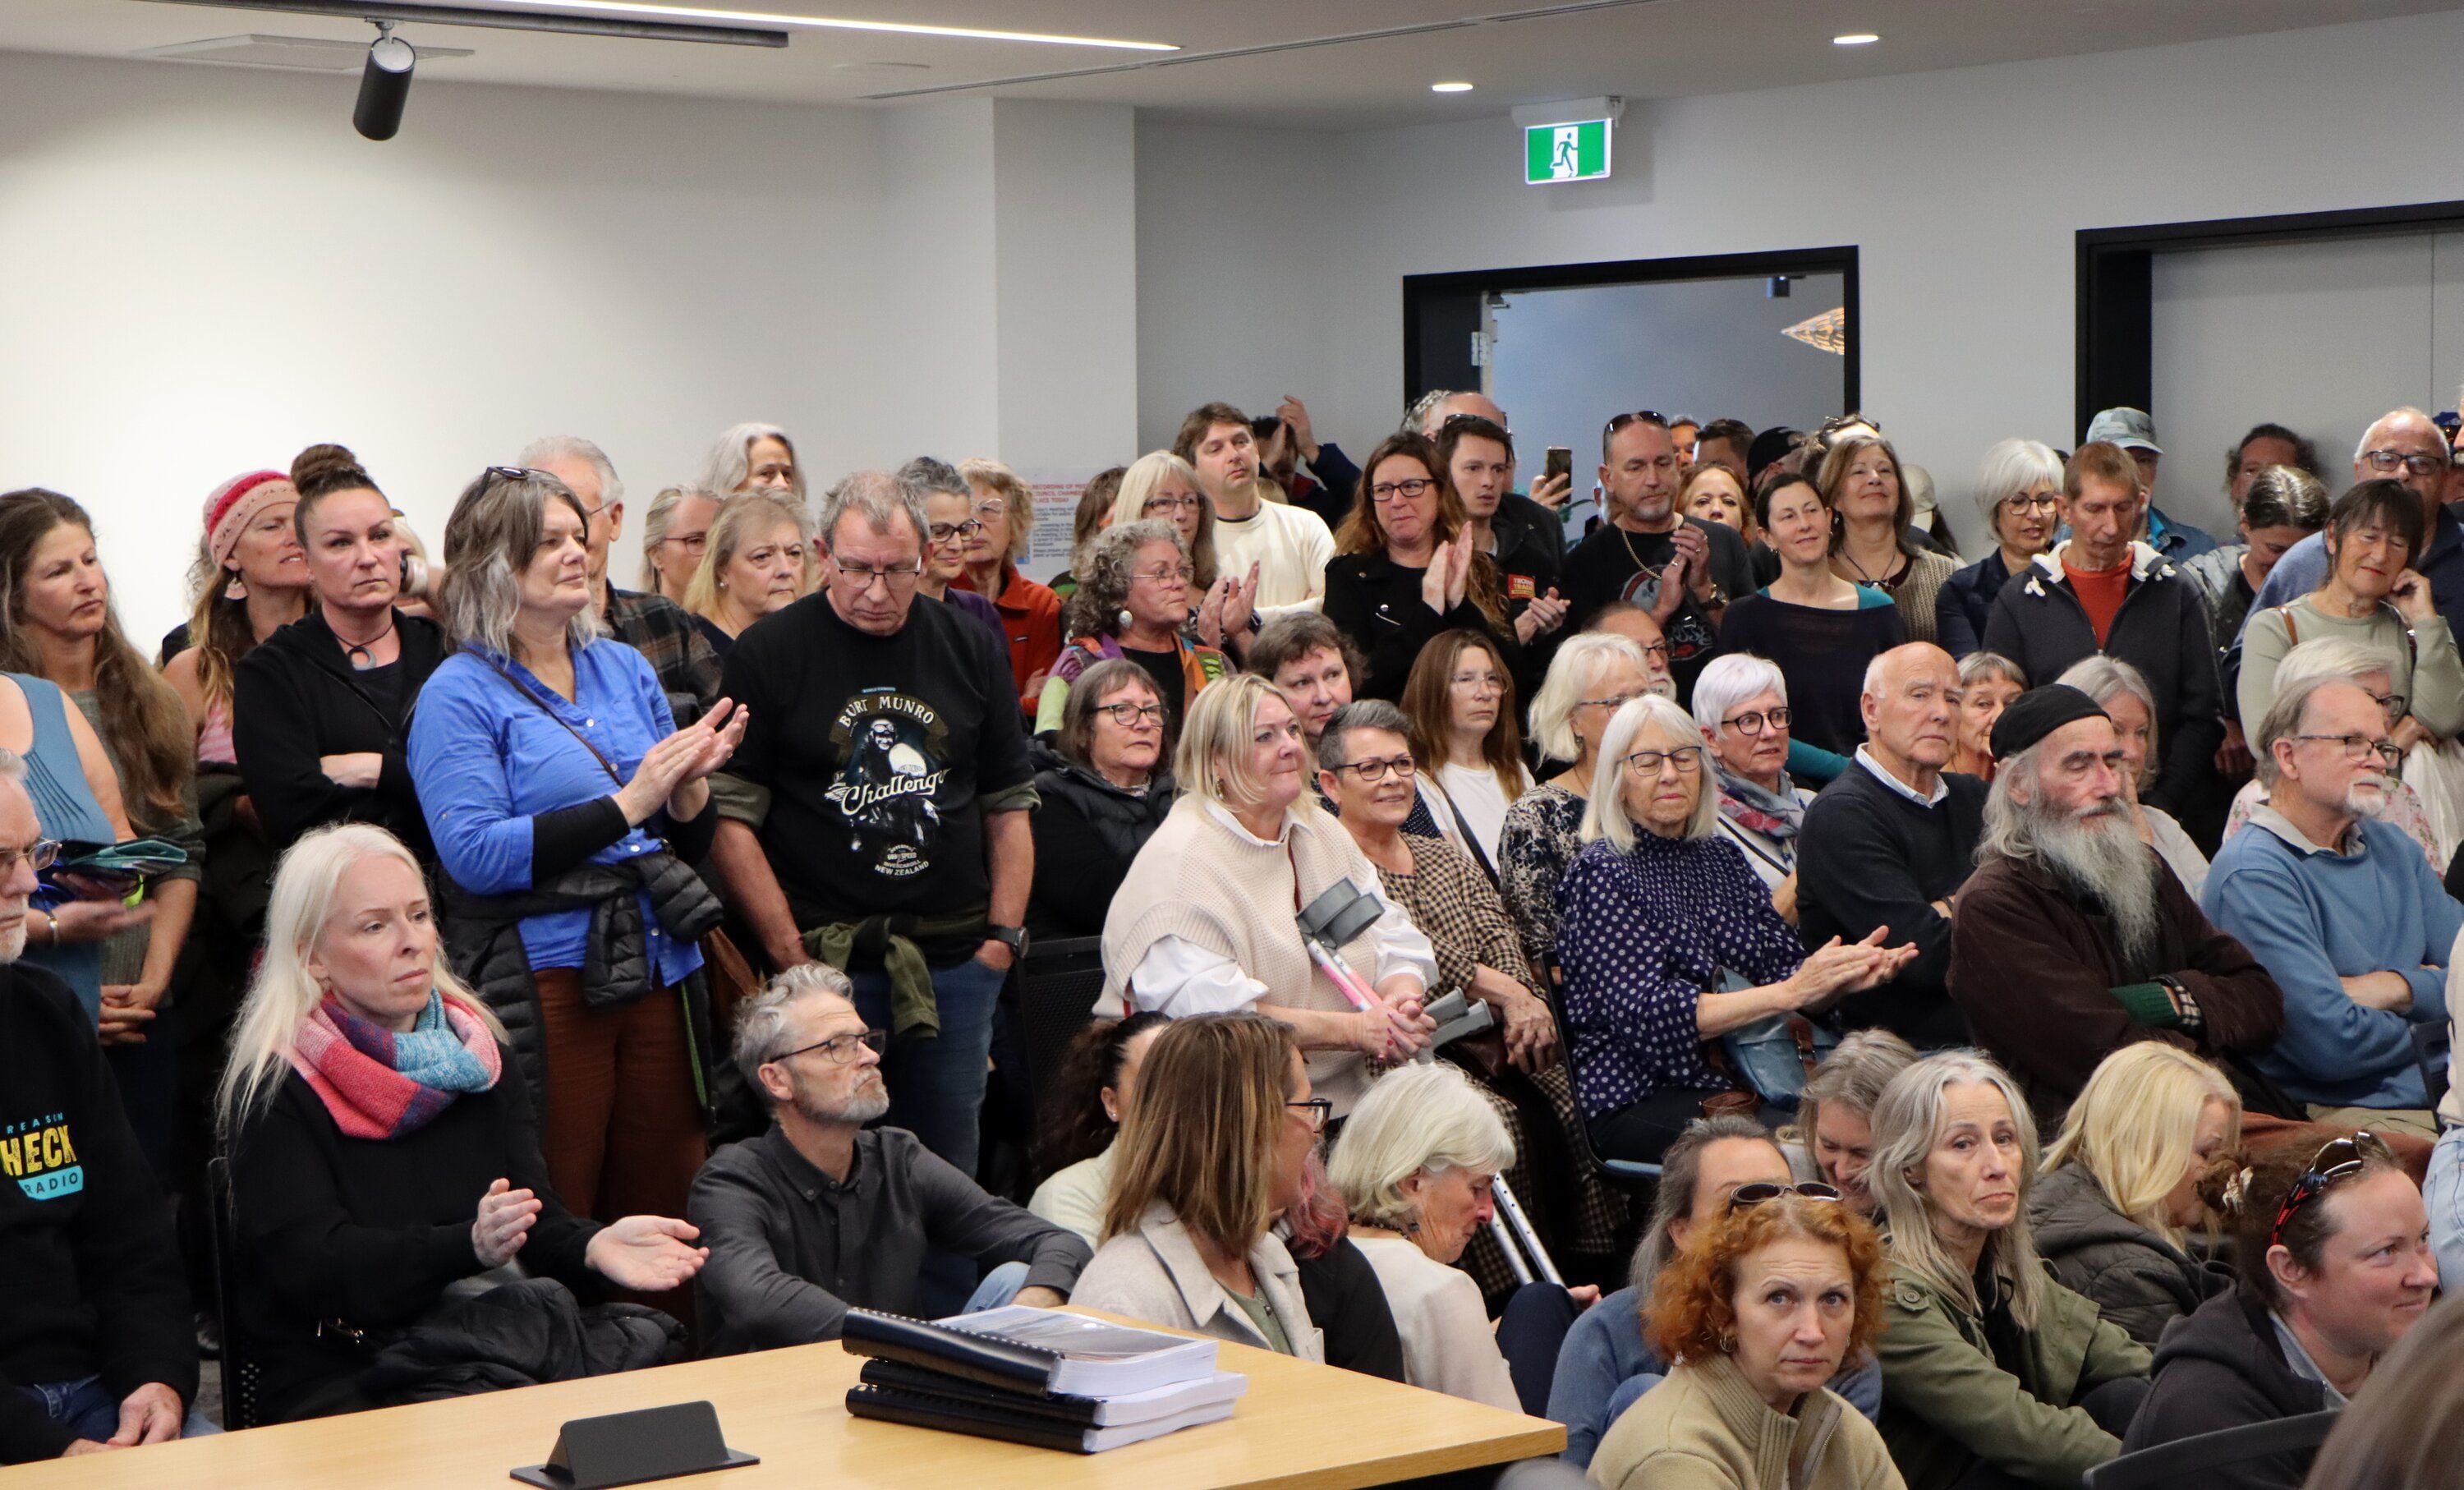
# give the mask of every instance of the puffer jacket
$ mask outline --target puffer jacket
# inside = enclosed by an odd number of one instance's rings
[[[651,994],[653,979],[640,900],[646,894],[663,929],[681,941],[695,941],[721,922],[724,910],[700,876],[672,854],[652,851],[612,866],[587,862],[527,893],[476,897],[449,887],[445,927],[446,951],[453,972],[482,998],[502,1023],[531,1095],[534,1111],[545,1118],[548,1085],[547,1055],[540,1035],[541,1015],[536,982],[518,929],[525,918],[587,906],[593,909],[581,983],[593,1010],[620,1007]],[[706,971],[695,971],[681,986],[696,1094],[707,1118],[715,1105],[713,1031]]]
[[[620,1304],[583,1306],[571,1290],[553,1279],[530,1278],[501,1285],[446,1307],[404,1331],[375,1353],[362,1386],[375,1402],[385,1405],[437,1400],[515,1388],[610,1374],[675,1363],[685,1358],[685,1331],[678,1322],[648,1306]]]
[[[2167,1325],[2187,1315],[2231,1283],[2228,1274],[2201,1265],[2162,1237],[2116,1210],[2101,1184],[2082,1165],[2073,1163],[2046,1172],[2039,1179],[2028,1203],[2036,1247],[2059,1282],[2095,1304],[2106,1320],[2123,1327],[2137,1343],[2153,1349]]]
[[[2148,1375],[2151,1356],[2117,1325],[2101,1318],[2095,1304],[2048,1278],[2035,1327],[2027,1334],[2029,1356],[2015,1375],[1994,1358],[1983,1317],[1895,1261],[1887,1289],[1885,1328],[1876,1348],[1883,1371],[1884,1401],[1879,1426],[1910,1490],[1947,1490],[1980,1459],[2032,1485],[2076,1486],[2086,1470],[2118,1457],[2122,1445],[2075,1403],[2105,1381]]]

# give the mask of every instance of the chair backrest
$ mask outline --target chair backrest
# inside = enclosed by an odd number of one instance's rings
[[[1040,1104],[1044,1088],[1064,1057],[1071,1039],[1093,1019],[1093,1006],[1106,982],[1100,936],[1033,942],[1018,972],[1020,1030],[1029,1089]]]
[[[2084,1473],[2083,1490],[2152,1490],[2193,1481],[2197,1474],[2266,1457],[2318,1449],[2341,1415],[2335,1410],[2238,1426],[2192,1436],[2122,1456]]]
[[[222,1428],[232,1432],[256,1426],[262,1421],[260,1368],[247,1348],[239,1300],[238,1273],[245,1254],[239,1244],[234,1202],[228,1158],[216,1154],[207,1166],[209,1221],[208,1229],[215,1307],[220,1326],[219,1364],[221,1369]]]
[[[1603,1157],[1593,1145],[1587,1123],[1578,1112],[1581,1078],[1563,996],[1563,969],[1552,960],[1547,965],[1542,990],[1556,1031],[1558,1047],[1564,1058],[1569,1079],[1577,1097],[1577,1120],[1570,1125],[1579,1147],[1581,1158],[1592,1170],[1612,1184],[1629,1190],[1656,1183],[1661,1168],[1659,1164]]]

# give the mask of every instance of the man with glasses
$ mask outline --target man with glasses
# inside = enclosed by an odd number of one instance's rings
[[[2123,786],[2123,752],[2111,718],[2082,690],[2057,683],[2023,693],[2003,712],[1991,734],[1996,772],[1985,805],[1984,859],[1960,892],[1961,911],[1953,923],[1948,987],[1985,1048],[2010,1070],[2042,1121],[2057,1121],[2104,1057],[2129,1042],[2158,1039],[2212,1060],[2267,1049],[2281,1030],[2283,997],[2266,972],[2235,939],[2215,930],[2186,888],[2136,835]]]
[[[2253,747],[2269,798],[2216,855],[2204,894],[2205,910],[2219,928],[2246,945],[2280,986],[2284,1003],[2282,1037],[2254,1063],[2320,1122],[2435,1137],[2417,1037],[2447,1022],[2447,968],[2464,915],[2405,833],[2381,820],[2399,760],[2381,702],[2349,681],[2326,677],[2279,690],[2253,731]]]
[[[2429,414],[2408,406],[2386,414],[2369,427],[2357,447],[2351,469],[2352,483],[2378,478],[2398,479],[2421,499],[2427,521],[2428,539],[2409,566],[2430,581],[2435,606],[2458,636],[2464,636],[2464,525],[2443,501],[2453,459],[2448,438]],[[2261,586],[2247,615],[2255,616],[2318,589],[2327,579],[2330,563],[2323,537],[2313,534],[2288,548]]]
[[[819,959],[847,971],[866,1021],[891,1032],[885,1064],[897,1085],[891,1118],[964,1173],[974,1172],[995,1000],[1026,937],[1022,928],[1033,871],[1031,767],[1007,649],[981,625],[947,605],[917,603],[927,525],[913,489],[886,472],[859,471],[826,496],[821,532],[827,589],[798,601],[746,632],[726,661],[725,693],[750,712],[742,745],[712,785],[722,816],[712,856],[735,907],[779,971]]]
[[[1578,629],[1603,605],[1622,599],[1642,607],[1665,634],[1681,703],[1690,696],[1692,681],[1716,648],[1719,622],[1730,598],[1754,589],[1749,558],[1735,529],[1681,515],[1674,509],[1683,471],[1667,422],[1655,412],[1618,414],[1605,426],[1599,476],[1610,518],[1569,554],[1558,582]]]
[[[622,590],[609,580],[609,552],[624,528],[623,485],[605,451],[593,442],[574,436],[548,436],[534,441],[521,451],[517,465],[554,474],[573,492],[587,516],[583,535],[587,580],[600,610],[614,635],[642,653],[658,676],[678,729],[695,722],[717,699],[721,666],[715,653],[688,612],[666,597]]]
[[[20,963],[38,870],[53,862],[60,845],[44,841],[18,756],[0,751],[0,1262],[10,1282],[10,1307],[0,1319],[0,1463],[21,1463],[178,1438],[200,1380],[190,1302],[173,1235],[171,1210],[135,1139],[89,1018],[66,983],[43,969]]]
[[[1308,509],[1264,499],[1259,486],[1259,454],[1251,424],[1240,410],[1224,403],[1209,403],[1186,415],[1174,444],[1173,452],[1191,465],[1216,512],[1214,534],[1220,574],[1238,580],[1257,570],[1252,612],[1265,621],[1283,611],[1318,609],[1323,602],[1326,565],[1334,558],[1333,535],[1323,518]]]
[[[1923,1051],[1969,1043],[1967,1022],[1947,996],[1954,901],[1973,866],[1981,832],[1986,785],[1974,777],[1946,771],[1956,742],[1960,685],[1949,654],[1927,643],[1911,643],[1881,654],[1866,668],[1859,710],[1869,735],[1847,769],[1808,806],[1798,842],[1798,929],[1809,947],[1834,937],[1854,944],[1883,927],[1885,946],[1914,945],[1917,953],[1891,981],[1842,1001],[1842,1016],[1851,1027],[1881,1025],[1896,1032]]]
[[[784,973],[740,1010],[732,1052],[745,1082],[765,1098],[774,1121],[763,1136],[724,1147],[711,1157],[693,1185],[687,1212],[710,1255],[696,1281],[696,1301],[709,1354],[728,1354],[837,1339],[851,1307],[925,1317],[948,1310],[954,1302],[931,1299],[923,1260],[932,1253],[965,1258],[990,1269],[964,1306],[968,1312],[1011,1303],[1052,1307],[1065,1302],[1091,1253],[1080,1238],[986,1192],[898,1127],[871,1127],[891,1106],[881,1070],[882,1032],[866,1027],[843,973],[808,963]]]

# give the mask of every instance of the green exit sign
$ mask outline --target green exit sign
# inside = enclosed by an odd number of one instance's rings
[[[1611,174],[1611,121],[1603,119],[1526,127],[1526,184],[1549,184],[1604,179]]]

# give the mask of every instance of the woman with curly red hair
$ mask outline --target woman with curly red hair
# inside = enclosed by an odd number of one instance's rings
[[[1826,1185],[1757,1183],[1738,1187],[1722,1220],[1697,1233],[1655,1283],[1646,1322],[1653,1346],[1676,1367],[1611,1427],[1592,1463],[1591,1479],[1611,1490],[1677,1486],[1727,1490],[1900,1490],[1903,1483],[1875,1426],[1824,1385],[1851,1358],[1869,1358],[1881,1326],[1885,1268],[1877,1233]]]

